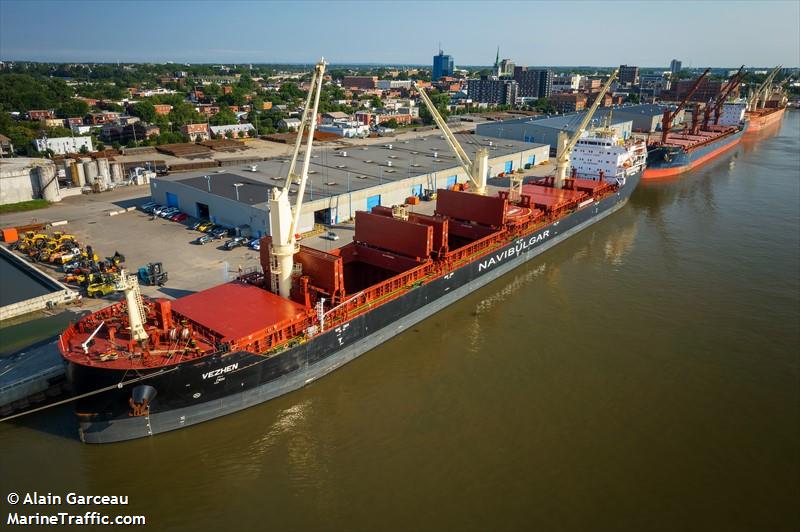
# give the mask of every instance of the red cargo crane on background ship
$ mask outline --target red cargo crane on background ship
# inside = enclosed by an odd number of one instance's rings
[[[703,127],[704,129],[708,127],[712,112],[714,115],[714,125],[718,124],[721,114],[722,107],[735,88],[739,86],[744,76],[744,71],[745,65],[742,65],[739,70],[728,82],[724,89],[721,90],[720,93],[711,105],[707,105],[704,112]]]
[[[667,143],[667,138],[673,121],[680,111],[684,109],[689,100],[699,87],[700,84],[708,74],[711,68],[707,68],[695,81],[687,94],[679,104],[675,110],[671,112],[668,108],[665,108],[662,123],[662,130],[661,143],[663,144]],[[696,122],[696,118],[692,121]],[[696,111],[693,116],[696,116]]]

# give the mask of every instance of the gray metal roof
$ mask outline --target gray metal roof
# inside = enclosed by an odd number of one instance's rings
[[[456,168],[458,163],[440,133],[408,139],[388,139],[379,144],[328,147],[324,145],[313,148],[305,197],[306,202],[382,185],[391,182]],[[283,186],[288,172],[289,157],[264,160],[257,163],[257,171],[251,172],[249,163],[222,169],[213,168],[161,177],[159,179],[182,183],[200,190],[208,190],[208,181],[202,176],[211,175],[211,193],[235,200],[234,183],[246,183],[239,190],[240,201],[252,205],[266,202],[269,188]],[[455,134],[471,159],[479,147],[488,147],[490,162],[494,158],[537,148],[544,145],[468,134]],[[302,167],[302,151],[295,171],[299,174]],[[291,188],[290,196],[294,195],[296,186]]]
[[[479,127],[525,124],[534,124],[538,126],[569,130],[575,129],[587,111],[578,112],[561,115],[548,116],[544,115],[519,118],[477,125]],[[611,112],[611,125],[620,124],[631,121],[630,115],[635,114],[639,115],[662,116],[664,107],[657,104],[640,104],[636,105],[609,107],[602,107],[598,109],[593,120],[597,121],[603,119]]]
[[[238,191],[238,201],[250,205],[266,202],[270,190],[274,185],[251,179],[230,172],[218,173],[213,172],[197,176],[174,180],[175,181],[200,190],[219,196],[234,200],[237,199],[237,187]]]

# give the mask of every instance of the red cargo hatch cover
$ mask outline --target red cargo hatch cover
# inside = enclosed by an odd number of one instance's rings
[[[232,282],[180,298],[172,302],[172,310],[226,338],[238,339],[277,325],[302,319],[305,315],[305,307],[254,285]]]

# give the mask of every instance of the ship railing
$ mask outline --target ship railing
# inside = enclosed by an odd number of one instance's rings
[[[395,298],[416,285],[424,282],[433,269],[433,263],[428,262],[374,285],[359,292],[330,310],[324,314],[326,329],[349,320],[369,310],[375,306]]]

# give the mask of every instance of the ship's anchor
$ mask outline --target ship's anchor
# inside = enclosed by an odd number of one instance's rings
[[[132,395],[129,399],[129,404],[132,411],[129,416],[134,417],[149,416],[149,405],[157,393],[156,389],[152,386],[148,385],[139,385],[132,389]]]
[[[149,407],[148,400],[144,399],[142,403],[135,403],[132,397],[129,401],[132,411],[128,416],[135,417],[139,417],[144,416],[149,414]]]

